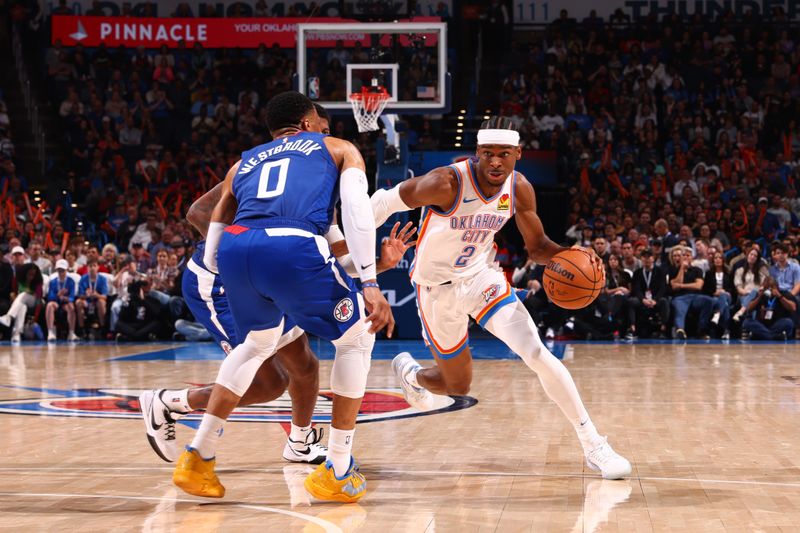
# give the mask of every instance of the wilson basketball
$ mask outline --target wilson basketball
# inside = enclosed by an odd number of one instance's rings
[[[596,299],[605,283],[605,272],[603,266],[592,261],[590,253],[581,249],[569,249],[556,254],[546,266],[543,277],[543,283],[545,291],[550,300],[560,307],[567,309],[580,309],[586,307]]]

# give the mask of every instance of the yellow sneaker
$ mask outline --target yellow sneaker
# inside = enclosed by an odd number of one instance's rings
[[[225,489],[214,472],[215,459],[204,460],[196,450],[188,447],[178,458],[173,475],[173,483],[187,493],[192,495],[216,498],[224,497]]]
[[[316,499],[328,501],[336,501],[346,503],[352,503],[358,501],[366,492],[366,480],[363,475],[354,469],[354,462],[351,456],[350,467],[344,477],[340,479],[335,475],[332,463],[328,461],[318,466],[304,481],[304,487]]]

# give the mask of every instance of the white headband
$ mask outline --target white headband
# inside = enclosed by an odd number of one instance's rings
[[[478,145],[503,145],[518,146],[519,144],[520,136],[518,131],[506,129],[480,129],[477,134]]]

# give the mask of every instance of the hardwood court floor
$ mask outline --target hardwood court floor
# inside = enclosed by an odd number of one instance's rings
[[[139,389],[212,381],[217,361],[130,357],[114,361],[109,358],[154,351],[154,347],[104,345],[0,347],[0,525],[2,531],[362,531],[366,532],[613,531],[799,531],[800,515],[800,344],[733,344],[727,345],[571,345],[566,360],[597,426],[635,466],[631,479],[605,482],[584,466],[577,440],[557,408],[548,401],[535,378],[520,361],[476,361],[473,395],[478,404],[437,414],[359,424],[355,452],[369,483],[369,492],[359,505],[310,503],[300,487],[308,467],[286,464],[280,457],[286,434],[279,423],[238,422],[227,425],[218,456],[218,473],[229,491],[223,500],[202,500],[176,491],[171,484],[171,467],[156,457],[146,442],[135,399]],[[371,410],[376,417],[409,414],[398,399],[388,360],[373,361]],[[287,406],[279,404],[250,411],[253,418],[268,418]],[[178,441],[188,442],[193,430],[179,424]],[[322,361],[322,383],[327,384],[331,361]]]

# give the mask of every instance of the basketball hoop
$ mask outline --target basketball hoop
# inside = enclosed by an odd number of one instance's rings
[[[390,98],[388,91],[384,87],[377,86],[377,92],[371,92],[369,87],[362,87],[361,92],[351,94],[349,100],[351,104],[356,122],[360,133],[379,130],[377,120],[385,108]]]

